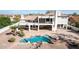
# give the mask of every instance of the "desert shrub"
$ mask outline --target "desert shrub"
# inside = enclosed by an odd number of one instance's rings
[[[14,26],[9,27],[12,29],[16,29],[18,27]]]
[[[21,32],[18,32],[18,36],[23,37],[25,35],[23,31],[19,31]]]
[[[18,26],[18,29],[24,29],[26,27],[22,26]]]
[[[18,26],[18,28],[22,33],[23,31],[25,27],[26,26]]]
[[[12,26],[10,27],[13,32],[17,31],[16,30],[16,26]]]
[[[14,18],[15,23],[16,22],[20,21],[20,15],[16,15]]]
[[[16,39],[13,37],[9,39],[8,42],[15,42]]]
[[[10,18],[8,17],[0,16],[0,28],[3,28],[4,27],[12,24]]]
[[[75,26],[79,28],[79,22],[77,22],[76,21]]]

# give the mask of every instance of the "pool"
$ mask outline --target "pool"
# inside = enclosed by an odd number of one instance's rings
[[[20,43],[21,42],[26,42],[24,43],[28,42],[32,43],[37,42],[49,42],[47,43],[51,42],[49,38],[42,36],[36,36],[29,38],[25,38],[21,39]]]

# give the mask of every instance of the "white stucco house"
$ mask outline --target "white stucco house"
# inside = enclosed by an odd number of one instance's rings
[[[37,15],[29,15],[25,17],[24,15],[21,15],[21,19],[19,23],[19,25],[27,26],[25,25],[27,25],[29,29],[30,32],[32,26],[36,26],[39,32],[40,28],[40,26],[47,26],[47,25],[51,26],[51,30],[54,31],[55,31],[59,28],[64,28],[64,26],[67,30],[68,22],[68,16],[67,15],[62,13],[63,12],[57,11],[55,11],[53,15],[52,13],[50,14]]]

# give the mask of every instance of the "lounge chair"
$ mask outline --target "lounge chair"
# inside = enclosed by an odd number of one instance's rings
[[[39,48],[42,44],[42,42],[37,42],[37,43],[34,49],[35,49]]]

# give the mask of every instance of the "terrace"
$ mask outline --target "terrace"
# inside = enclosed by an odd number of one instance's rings
[[[79,34],[69,31],[71,30],[60,29],[56,32],[53,32],[49,30],[41,30],[37,31],[35,30],[31,30],[30,32],[27,30],[23,30],[23,31],[25,35],[22,37],[15,35],[17,36],[15,36],[11,34],[9,35],[5,34],[11,32],[11,29],[5,32],[0,34],[0,48],[2,48],[7,49],[5,48],[10,49],[16,49],[14,48],[20,49],[24,49],[24,48],[28,49],[32,49],[36,46],[34,44],[30,43],[23,43],[19,41],[23,38],[29,38],[35,36],[42,36],[47,34],[48,35],[52,37],[54,37],[54,35],[63,37],[59,40],[58,40],[52,43],[54,43],[55,44],[44,43],[43,41],[42,45],[37,49],[69,49],[69,47],[67,45],[66,39],[68,41],[70,39],[73,41],[77,42],[79,45],[79,35],[78,37]],[[11,38],[11,37],[15,37],[16,38],[15,42],[11,42],[13,43],[7,41]],[[61,40],[62,38],[65,38],[63,39],[66,41]],[[63,33],[64,31],[64,35]],[[61,31],[62,31],[62,32],[61,33]],[[59,35],[60,34],[62,35]],[[70,37],[69,38],[69,36],[70,36]]]

